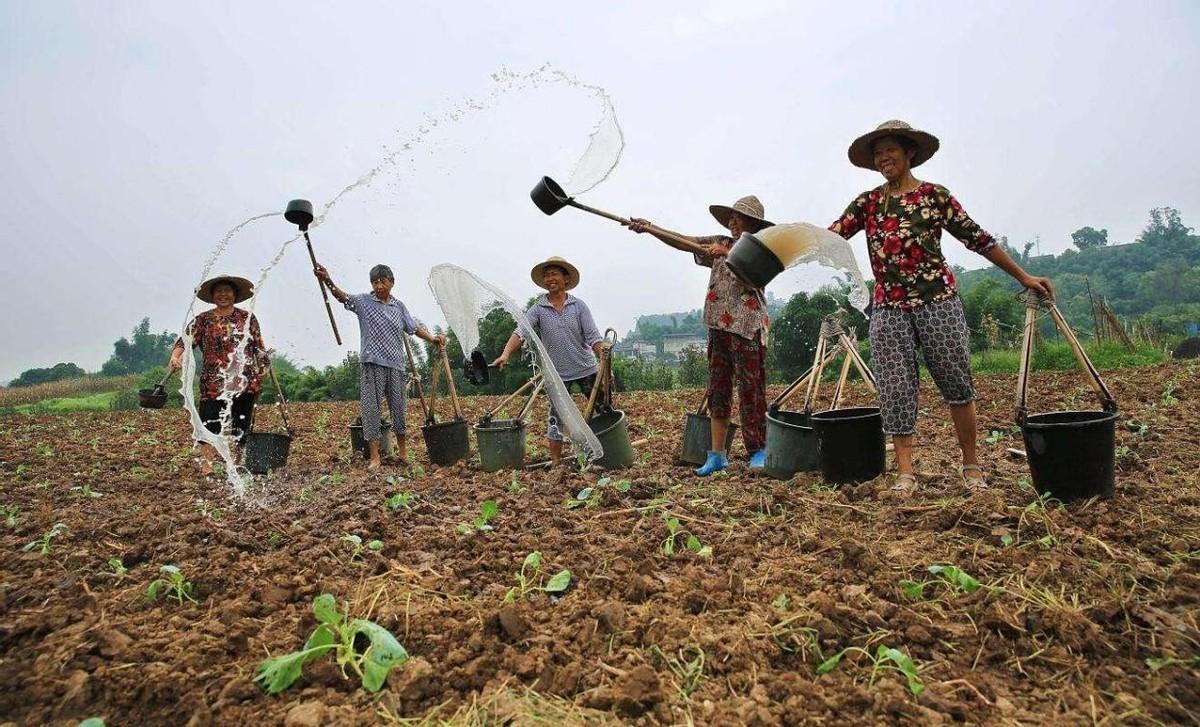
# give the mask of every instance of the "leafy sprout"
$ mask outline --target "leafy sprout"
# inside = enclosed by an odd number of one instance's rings
[[[49,555],[52,551],[53,540],[67,531],[67,526],[63,523],[59,522],[43,533],[40,538],[29,543],[22,547],[21,552],[31,552],[37,547],[41,555]]]
[[[543,582],[542,566],[542,555],[540,551],[533,551],[526,556],[518,573],[515,574],[517,585],[509,589],[504,599],[504,603],[511,603],[523,599],[531,593],[539,591],[554,594],[563,593],[571,583],[572,575],[570,571],[566,569],[561,570]]]
[[[155,601],[161,595],[175,599],[181,606],[185,599],[194,603],[199,603],[192,595],[193,589],[193,584],[187,580],[179,568],[174,565],[163,565],[160,569],[161,577],[154,580],[148,586],[146,596],[148,600]]]
[[[457,531],[465,535],[469,535],[477,531],[489,531],[493,529],[489,522],[498,515],[498,506],[495,500],[485,500],[481,505],[480,514],[470,524],[466,523],[460,523],[457,527]]]
[[[271,694],[277,694],[287,689],[300,677],[304,664],[332,651],[344,677],[348,678],[347,668],[351,669],[370,693],[381,689],[391,669],[407,661],[408,653],[391,632],[374,622],[363,619],[352,619],[338,610],[336,600],[333,595],[326,593],[314,599],[313,608],[318,624],[300,651],[266,659],[258,665],[254,681]],[[366,648],[360,652],[356,642],[360,636],[366,638]]]
[[[908,688],[915,697],[926,689],[919,676],[916,665],[908,655],[897,649],[880,644],[874,654],[860,647],[849,647],[835,654],[818,665],[816,671],[818,676],[829,673],[838,666],[844,656],[851,653],[861,653],[873,662],[869,680],[869,685],[874,685],[880,672],[889,670],[900,672],[906,677]]]

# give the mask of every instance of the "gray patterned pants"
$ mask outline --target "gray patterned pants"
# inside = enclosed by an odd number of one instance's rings
[[[391,415],[393,431],[402,436],[405,431],[407,373],[403,370],[370,363],[362,363],[360,371],[360,401],[364,440],[368,442],[379,441],[381,434],[381,417],[385,401]]]
[[[919,377],[916,350],[920,346],[926,366],[948,405],[960,405],[974,400],[975,392],[970,367],[969,334],[961,301],[958,297],[925,304],[910,310],[875,308],[870,320],[871,367],[877,381],[884,433],[895,435],[911,435],[915,430],[918,408]]]

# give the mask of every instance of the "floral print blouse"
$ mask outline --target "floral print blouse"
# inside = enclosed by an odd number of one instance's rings
[[[199,313],[189,325],[188,331],[193,338],[193,347],[199,347],[202,353],[202,362],[199,379],[200,399],[218,399],[227,386],[222,370],[227,366],[241,336],[241,332],[249,317],[249,335],[244,345],[246,362],[242,372],[229,378],[228,390],[235,394],[243,393],[258,394],[261,389],[261,373],[264,369],[262,361],[267,354],[257,318],[245,310],[235,307],[229,316],[217,316],[215,309]],[[183,345],[182,338],[176,342],[177,347]]]
[[[862,194],[849,205],[843,215],[828,228],[848,240],[861,230],[865,230],[875,283],[874,307],[911,309],[927,303],[948,299],[956,296],[956,281],[941,251],[941,231],[945,229],[972,251],[983,254],[996,245],[995,239],[968,216],[960,204],[944,186],[923,181],[917,189],[899,196],[889,195],[882,186]]]
[[[696,264],[712,268],[703,313],[703,323],[711,330],[720,330],[729,332],[749,340],[755,340],[769,325],[765,296],[762,291],[746,284],[736,277],[728,267],[725,258],[694,253]],[[698,237],[697,242],[703,245],[720,244],[729,250],[735,241],[727,236]]]

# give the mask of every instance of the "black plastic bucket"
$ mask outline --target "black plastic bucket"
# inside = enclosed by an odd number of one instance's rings
[[[796,472],[817,470],[820,465],[817,436],[813,428],[811,413],[784,410],[768,411],[766,422],[766,448],[765,471],[773,477],[780,479],[790,479]]]
[[[711,420],[710,416],[693,413],[689,413],[686,418],[680,452],[676,458],[679,463],[701,465],[705,462],[712,443]],[[725,449],[728,452],[736,436],[738,424],[730,423],[727,430]]]
[[[634,452],[627,430],[625,413],[620,410],[613,410],[593,416],[588,423],[593,432],[597,437],[603,449],[603,456],[594,463],[605,469],[618,469],[630,466],[634,460]]]
[[[154,409],[160,409],[164,407],[168,399],[168,394],[164,388],[159,386],[148,389],[138,389],[139,405],[141,408]]]
[[[879,407],[856,407],[818,412],[811,415],[812,426],[817,436],[819,465],[824,480],[831,484],[854,483],[874,479],[884,472],[886,464],[886,453],[881,414]]]
[[[255,474],[264,474],[270,471],[286,466],[292,438],[289,434],[262,432],[251,432],[245,436],[245,451],[244,464],[249,471]]]
[[[356,419],[349,427],[350,438],[353,451],[357,451],[365,458],[369,458],[368,442],[363,438],[363,427],[360,419]],[[385,420],[381,422],[380,452],[381,456],[390,456],[392,451],[391,423]]]
[[[1040,494],[1048,494],[1062,501],[1098,496],[1110,496],[1114,490],[1115,424],[1118,415],[1114,412],[1096,411],[1060,411],[1027,416],[1022,431],[1034,487]]]
[[[763,289],[780,273],[784,270],[784,266],[773,252],[762,242],[750,233],[743,233],[732,247],[726,259],[728,267],[744,282],[758,289]]]
[[[463,459],[469,454],[469,430],[468,423],[462,419],[425,425],[422,430],[430,460],[434,465],[447,466]]]
[[[511,419],[503,419],[477,423],[474,427],[480,460],[480,468],[486,472],[493,472],[505,469],[515,469],[523,466],[526,443],[526,427],[524,421]]]

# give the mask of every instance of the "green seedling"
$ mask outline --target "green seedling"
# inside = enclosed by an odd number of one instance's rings
[[[92,490],[90,484],[84,484],[80,486],[74,486],[70,488],[71,495],[81,498],[98,498],[103,496],[103,493]]]
[[[1051,509],[1062,509],[1062,503],[1047,494],[1041,494],[1023,508],[1009,507],[1019,511],[1017,530],[1016,536],[1012,539],[1011,544],[1019,544],[1023,542],[1032,542],[1044,549],[1048,549],[1058,544],[1059,540],[1053,520],[1050,514]],[[1027,541],[1021,536],[1036,524],[1045,534],[1031,541]]]
[[[156,601],[159,595],[175,599],[181,607],[185,599],[194,603],[199,603],[192,595],[193,589],[193,584],[187,580],[178,567],[173,565],[163,565],[160,569],[161,577],[154,580],[148,586],[146,596],[149,601]]]
[[[465,535],[469,535],[477,531],[489,531],[493,529],[489,522],[498,515],[498,506],[495,500],[485,500],[481,505],[480,515],[473,520],[471,524],[465,523],[460,523],[457,527],[458,532]]]
[[[377,552],[381,550],[384,545],[382,541],[375,539],[368,542],[364,545],[362,538],[354,534],[343,534],[341,541],[350,544],[352,551],[351,556],[351,560],[361,559],[364,548]]]
[[[419,478],[425,476],[426,472],[425,468],[419,463],[412,463],[407,470],[411,478]]]
[[[52,551],[53,540],[67,531],[67,526],[61,522],[55,524],[49,529],[42,534],[40,538],[29,543],[22,547],[21,552],[31,552],[37,547],[41,555],[49,555]]]
[[[330,412],[326,411],[322,411],[315,424],[315,429],[319,435],[323,438],[326,436],[329,422],[330,422],[331,416]]]
[[[508,488],[509,492],[515,494],[519,494],[528,490],[526,486],[521,483],[515,471],[512,475]]]
[[[912,600],[923,599],[926,586],[935,585],[943,585],[955,594],[972,593],[980,588],[979,581],[958,567],[951,565],[931,565],[926,570],[938,578],[926,581],[902,580],[898,583],[904,596]]]
[[[107,727],[105,722],[102,718],[92,717],[84,720],[79,723],[78,727]]]
[[[128,569],[124,566],[123,561],[120,557],[113,557],[107,560],[108,566],[112,569],[114,576],[119,579],[124,577]]]
[[[1003,431],[997,430],[991,430],[989,434],[984,441],[990,445],[1000,444],[1007,436]]]
[[[771,603],[772,607],[780,611],[787,611],[790,606],[791,601],[787,594],[781,593]]]
[[[254,680],[270,694],[277,694],[289,688],[301,675],[304,664],[332,651],[344,677],[349,678],[346,671],[348,666],[358,677],[363,687],[372,693],[381,689],[391,669],[404,663],[409,658],[406,650],[387,629],[371,621],[363,619],[351,619],[338,610],[335,597],[327,593],[314,599],[313,610],[319,624],[310,635],[301,651],[267,659],[260,663]],[[365,650],[359,652],[356,642],[359,636],[365,637],[368,643]]]
[[[394,512],[402,508],[411,512],[412,508],[411,503],[415,499],[415,495],[408,491],[402,491],[385,499],[385,503],[388,509]]]
[[[15,473],[18,477],[22,477],[26,474],[28,470],[28,466],[23,463],[17,466]]]
[[[570,584],[572,577],[571,572],[566,569],[561,570],[543,583],[543,575],[541,570],[542,556],[541,551],[533,551],[526,556],[519,572],[515,574],[517,585],[509,589],[504,599],[504,603],[512,603],[518,600],[522,600],[531,593],[539,591],[552,594],[559,594],[566,590]]]
[[[687,650],[692,654],[691,658],[685,657],[685,649],[680,649],[677,657],[665,654],[657,645],[652,645],[649,651],[666,663],[672,674],[675,687],[686,702],[699,687],[704,678],[704,671],[705,655],[702,649],[694,646]]]
[[[703,545],[697,536],[681,528],[678,518],[665,518],[665,525],[668,531],[668,535],[662,542],[660,548],[663,553],[668,556],[673,556],[676,551],[676,542],[678,537],[685,536],[685,548],[706,559],[712,557],[712,547]]]
[[[272,532],[269,536],[267,540],[267,546],[272,549],[277,548],[281,544],[282,540],[282,535],[278,532]]]
[[[3,517],[6,527],[10,529],[15,529],[18,517],[20,511],[20,507],[15,505],[10,505],[8,506],[0,506],[0,517]]]
[[[919,677],[917,668],[911,658],[902,651],[881,644],[874,654],[860,647],[848,647],[819,664],[816,670],[817,675],[824,675],[836,668],[844,656],[849,653],[861,653],[873,662],[868,686],[873,686],[880,672],[889,670],[901,672],[906,678],[910,692],[916,696],[926,689]]]
[[[47,444],[39,442],[35,446],[35,453],[40,456],[45,457],[50,457],[54,455],[54,450]]]
[[[345,480],[345,475],[339,472],[334,472],[334,473],[323,475],[318,478],[317,483],[323,485],[330,484],[336,486],[342,484]]]
[[[1163,668],[1175,665],[1193,668],[1200,668],[1200,656],[1194,656],[1187,658],[1175,658],[1171,657],[1163,658],[1149,658],[1145,659],[1145,663],[1152,671],[1156,672]]]

